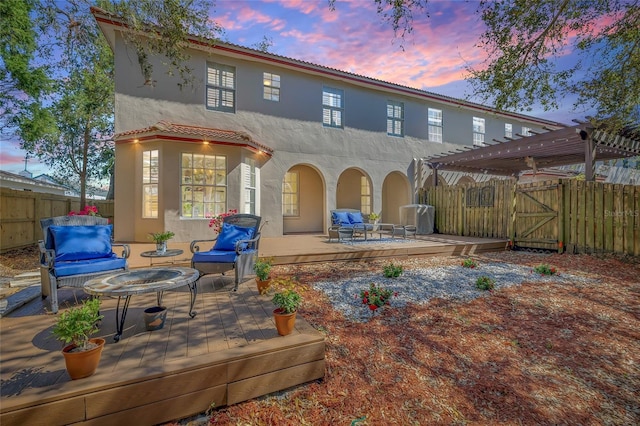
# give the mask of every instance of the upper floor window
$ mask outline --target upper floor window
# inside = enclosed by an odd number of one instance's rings
[[[142,218],[158,218],[158,194],[159,172],[159,157],[158,150],[151,150],[149,151],[143,151],[142,178],[142,187],[143,191],[142,198]]]
[[[525,136],[530,136],[532,135],[531,131],[532,130],[528,127],[523,126],[522,129],[522,135]]]
[[[388,101],[387,106],[387,134],[391,136],[397,136],[402,137],[404,134],[404,104],[401,102],[392,101]]]
[[[285,174],[283,182],[282,199],[283,216],[293,217],[295,216],[299,216],[299,175],[297,171],[290,171]]]
[[[226,112],[235,112],[235,67],[213,63],[209,63],[207,69],[206,105],[208,109]]]
[[[434,142],[443,142],[443,131],[442,110],[430,108],[428,108],[428,140]]]
[[[485,119],[483,118],[473,117],[473,142],[474,146],[484,146],[485,130]]]
[[[323,107],[323,126],[330,127],[343,128],[343,117],[344,109],[343,102],[344,94],[343,90],[327,87],[323,87],[323,95],[322,99]]]
[[[512,138],[513,136],[513,128],[512,124],[508,123],[505,123],[505,132],[504,136],[508,138]]]
[[[182,153],[181,160],[181,182],[180,186],[181,196],[181,216],[188,218],[200,218],[211,217],[226,212],[227,174],[226,156],[189,153]]]
[[[280,75],[264,72],[263,75],[263,99],[279,102],[280,98]]]

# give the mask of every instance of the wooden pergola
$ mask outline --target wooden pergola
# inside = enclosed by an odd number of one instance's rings
[[[594,181],[596,160],[610,160],[640,155],[640,127],[636,126],[626,128],[616,133],[594,128],[591,124],[580,122],[576,125],[532,134],[528,136],[518,135],[519,139],[508,138],[504,141],[494,140],[493,143],[471,148],[466,147],[421,160],[434,170],[434,184],[437,185],[438,170],[446,170],[518,177],[522,171],[533,170],[535,174],[539,168],[585,163],[585,180]]]

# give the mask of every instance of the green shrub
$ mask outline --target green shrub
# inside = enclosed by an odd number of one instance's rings
[[[556,268],[552,267],[551,267],[547,264],[541,264],[534,267],[534,272],[535,272],[542,275],[555,275],[557,272]]]
[[[385,277],[388,278],[396,278],[400,276],[403,272],[403,267],[400,265],[395,265],[391,262],[390,264],[384,267],[384,271],[383,272]]]

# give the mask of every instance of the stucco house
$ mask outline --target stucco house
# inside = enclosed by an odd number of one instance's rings
[[[262,51],[220,42],[208,47],[194,38],[189,45],[194,86],[179,88],[180,80],[157,71],[155,81],[145,84],[135,53],[122,36],[126,28],[116,17],[94,8],[93,14],[115,55],[115,115],[116,139],[115,194],[115,238],[120,241],[148,241],[148,233],[166,229],[176,233],[175,241],[189,241],[211,234],[207,217],[231,209],[263,216],[263,236],[278,236],[296,233],[327,233],[332,208],[351,208],[380,213],[384,222],[399,223],[399,206],[414,203],[416,191],[430,180],[418,173],[415,159],[500,139],[526,135],[530,131],[561,128],[561,124],[521,114],[500,112],[490,107]],[[161,58],[152,58],[156,70],[162,70]]]

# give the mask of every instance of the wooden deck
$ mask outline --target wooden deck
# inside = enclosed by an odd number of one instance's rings
[[[114,344],[116,299],[104,299],[102,306],[103,319],[99,336],[107,339],[98,371],[91,377],[75,381],[69,379],[60,352],[61,344],[50,336],[55,316],[46,314],[40,297],[0,320],[0,370],[1,384],[0,425],[121,424],[157,424],[203,412],[213,404],[217,407],[233,404],[321,378],[325,375],[325,337],[312,327],[299,314],[294,334],[283,337],[277,335],[271,312],[273,307],[269,297],[258,295],[253,278],[241,284],[237,292],[229,292],[233,285],[231,277],[209,276],[200,280],[196,305],[197,315],[193,320],[188,317],[189,292],[186,288],[165,293],[164,302],[169,312],[164,329],[148,332],[144,328],[143,309],[155,305],[155,295],[133,296],[121,341]],[[260,256],[273,257],[276,264],[335,261],[357,261],[388,257],[451,255],[464,255],[505,249],[505,241],[432,235],[420,237],[416,240],[369,244],[328,243],[325,236],[304,235],[262,239]],[[151,243],[132,246],[131,268],[149,266],[150,259],[139,257],[140,252],[151,249]],[[60,289],[60,307],[75,303],[75,297],[87,297],[81,290]],[[184,248],[185,254],[169,260],[180,265],[189,259],[188,244],[170,244],[170,248]]]

